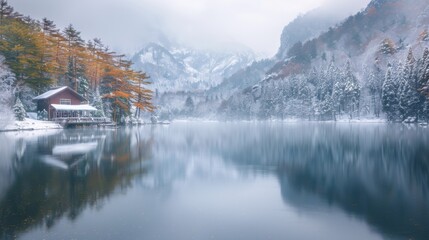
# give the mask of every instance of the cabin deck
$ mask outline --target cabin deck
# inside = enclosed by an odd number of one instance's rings
[[[100,125],[111,124],[112,122],[109,118],[101,117],[62,117],[58,118],[55,118],[51,120],[61,125],[65,128],[69,127],[82,126],[88,126],[95,125],[99,126]]]

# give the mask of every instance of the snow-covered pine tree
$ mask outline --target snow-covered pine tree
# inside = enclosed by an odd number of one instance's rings
[[[11,107],[13,104],[13,99],[15,76],[11,71],[4,63],[4,57],[0,55],[0,129],[2,129],[13,121],[14,117]]]
[[[287,95],[286,82],[282,79],[283,80],[278,80],[277,87],[278,92],[277,101],[277,111],[278,116],[282,119],[284,119],[286,115],[286,111],[285,113],[287,102]]]
[[[396,53],[396,48],[394,43],[391,39],[387,38],[385,39],[384,39],[380,45],[379,50],[380,48],[380,52],[386,55],[394,55],[392,54]]]
[[[359,111],[360,91],[360,85],[357,78],[354,75],[351,68],[351,64],[349,60],[346,65],[346,68],[343,76],[344,80],[344,90],[345,100],[346,110],[351,118],[353,118],[353,114],[356,113],[359,115]]]
[[[298,97],[301,103],[301,109],[299,118],[300,117],[305,118],[309,118],[309,120],[312,116],[312,97],[314,93],[313,92],[311,87],[310,86],[309,79],[304,75],[303,75],[298,78],[299,82]]]
[[[402,117],[402,121],[408,119],[413,121],[417,121],[419,116],[418,117],[419,112],[420,98],[418,90],[417,77],[415,69],[416,61],[414,57],[411,49],[410,48],[407,58],[406,62],[404,66],[402,75],[400,91],[400,96],[399,100],[401,113]]]
[[[20,99],[18,97],[15,104],[13,107],[14,115],[15,113],[15,118],[19,121],[24,121],[26,116],[26,112],[22,103]]]
[[[4,107],[10,107],[13,103],[13,98],[14,88],[13,86],[15,81],[15,77],[14,75],[10,70],[4,63],[4,59],[1,55],[0,58],[0,104]]]
[[[263,92],[262,96],[260,100],[261,103],[259,117],[262,119],[267,119],[272,117],[275,111],[275,104],[274,100],[275,92],[274,94],[275,89],[273,81],[268,81],[270,82],[265,82],[263,85]]]
[[[79,78],[78,76],[78,87],[77,92],[84,97],[88,99],[90,99],[91,98],[89,90],[90,90],[90,88],[88,80],[84,77],[80,76]]]
[[[343,78],[337,78],[337,79],[333,87],[332,95],[333,107],[333,108],[337,115],[341,115],[344,110],[345,102],[345,83]]]
[[[417,70],[417,75],[419,82],[423,84],[428,82],[429,78],[429,49],[427,48],[425,48],[422,58],[419,60]]]
[[[48,119],[48,114],[46,110],[44,108],[42,111],[38,111],[37,114],[37,119],[40,120],[47,121]]]
[[[422,118],[427,122],[429,122],[429,98],[426,98],[423,104],[423,109],[421,117]]]
[[[315,111],[318,116],[320,120],[332,119],[335,118],[334,109],[334,103],[332,97],[334,84],[336,80],[339,76],[339,70],[332,61],[327,69],[321,73],[321,79],[316,89],[316,104]]]
[[[98,110],[94,113],[94,117],[105,117],[104,109],[103,104],[100,93],[98,88],[97,88],[94,94],[92,105],[92,106],[96,108]]]
[[[427,98],[429,95],[429,62],[429,49],[425,48],[424,52],[421,59],[419,59],[417,66],[417,88],[420,94],[419,95],[420,99],[419,106],[419,116],[426,118],[427,118]]]
[[[389,64],[388,68],[382,88],[382,107],[384,112],[386,113],[388,121],[392,121],[396,120],[398,114],[399,106],[399,96],[398,94],[399,84],[395,79],[392,74],[392,68]]]
[[[193,100],[191,96],[188,96],[185,101],[184,109],[185,113],[185,114],[189,115],[193,113],[195,108],[195,105]]]
[[[369,73],[367,85],[371,99],[371,103],[373,110],[374,116],[379,117],[381,109],[381,105],[380,107],[382,96],[382,88],[385,76],[384,77],[381,69],[378,65],[376,62]]]

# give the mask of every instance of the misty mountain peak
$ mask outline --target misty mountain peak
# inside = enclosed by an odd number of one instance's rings
[[[256,59],[256,55],[248,48],[242,48],[219,50],[206,50],[196,49],[176,44],[172,44],[166,46],[161,43],[150,42],[132,58],[135,70],[141,70],[148,73],[153,83],[153,88],[162,92],[173,90],[177,91],[186,90],[206,90],[221,83],[224,79],[229,77],[239,70],[249,65]]]
[[[281,37],[281,45],[277,54],[276,53],[276,58],[280,60],[285,58],[288,50],[294,45],[299,42],[304,42],[311,39],[316,37],[325,31],[339,23],[343,20],[349,15],[348,11],[335,11],[338,7],[337,4],[329,3],[331,4],[324,5],[320,7],[301,15],[296,18],[286,26],[284,28]]]
[[[387,3],[395,2],[399,0],[373,0],[369,3],[368,8],[368,9],[373,8],[380,9]]]

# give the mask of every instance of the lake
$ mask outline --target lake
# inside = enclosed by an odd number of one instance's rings
[[[203,240],[274,239],[429,239],[429,130],[423,127],[394,124],[360,123],[297,123],[275,122],[240,122],[218,123],[177,122],[167,126],[143,126],[139,128],[66,130],[0,133],[0,239],[190,239]]]

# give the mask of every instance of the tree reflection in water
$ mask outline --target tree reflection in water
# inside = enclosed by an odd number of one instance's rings
[[[62,218],[76,219],[87,208],[100,208],[114,195],[132,188],[137,182],[140,187],[157,192],[170,192],[180,193],[181,189],[174,189],[178,181],[184,186],[196,175],[202,186],[206,186],[203,180],[218,181],[222,187],[226,179],[218,180],[226,175],[233,175],[232,179],[256,179],[260,176],[273,176],[280,184],[279,190],[283,200],[282,204],[291,206],[303,214],[335,208],[366,223],[385,238],[402,239],[429,239],[429,131],[420,127],[410,128],[403,125],[371,124],[293,123],[261,122],[257,123],[190,123],[174,124],[169,127],[145,127],[137,129],[121,129],[117,131],[66,131],[50,136],[42,136],[32,139],[8,141],[8,146],[18,151],[10,152],[4,146],[4,158],[13,159],[13,164],[0,165],[0,235],[7,239],[34,228],[51,227]],[[157,223],[163,222],[163,215],[156,215],[159,209],[153,208]],[[148,228],[163,231],[147,223]],[[6,140],[4,135],[0,135],[0,141]],[[221,206],[228,206],[229,202],[222,202]],[[259,194],[260,189],[251,189]],[[158,203],[160,208],[164,207],[163,203]],[[131,209],[137,206],[124,206]]]
[[[134,178],[143,175],[146,171],[142,163],[150,158],[152,139],[129,131],[83,131],[64,131],[54,135],[48,135],[26,140],[21,137],[7,147],[17,146],[13,166],[9,170],[9,186],[2,188],[6,191],[1,195],[0,210],[0,238],[14,238],[21,232],[26,231],[30,228],[41,226],[52,227],[61,217],[66,216],[73,221],[86,208],[100,208],[104,200],[117,191],[124,191],[130,187]]]
[[[224,158],[229,159],[240,166],[250,166],[253,170],[270,169],[278,176],[284,201],[304,211],[309,207],[313,212],[315,208],[324,208],[326,204],[339,207],[348,213],[361,217],[372,226],[389,238],[429,239],[429,135],[427,129],[396,125],[372,124],[329,124],[288,125],[274,126],[266,125],[264,129],[255,133],[241,132],[233,142],[227,139],[221,144],[229,150],[224,151]]]

